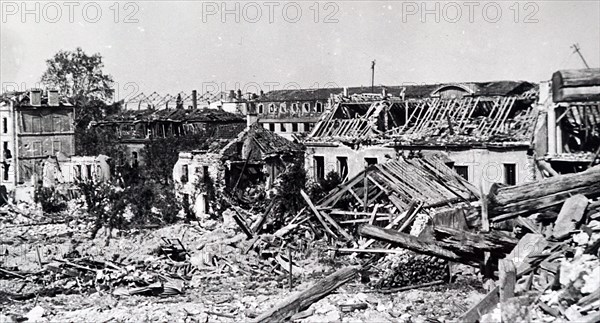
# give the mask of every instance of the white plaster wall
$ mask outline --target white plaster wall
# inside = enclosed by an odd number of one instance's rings
[[[488,192],[494,182],[502,183],[504,179],[504,163],[516,164],[516,178],[517,184],[535,180],[536,176],[533,165],[533,158],[527,156],[527,148],[521,148],[511,151],[496,151],[482,148],[457,151],[451,151],[439,149],[421,149],[422,154],[435,153],[443,153],[458,166],[469,166],[469,181],[478,187],[482,184],[484,191]],[[399,158],[398,154],[392,147],[370,146],[364,146],[356,150],[342,144],[334,146],[318,146],[307,144],[305,166],[309,176],[314,177],[315,167],[314,156],[323,156],[325,163],[325,174],[333,170],[337,172],[337,156],[348,157],[348,170],[350,178],[362,171],[366,166],[365,157],[378,157],[378,164]],[[408,155],[408,149],[403,152]]]
[[[173,169],[173,179],[175,183],[176,191],[177,195],[181,198],[183,194],[187,194],[193,200],[189,202],[194,206],[194,210],[197,216],[203,215],[211,212],[211,210],[207,210],[204,208],[205,204],[204,202],[205,196],[195,191],[195,185],[196,181],[201,180],[203,166],[208,166],[208,172],[211,179],[215,185],[218,185],[219,178],[222,167],[219,154],[211,153],[195,153],[183,152],[185,153],[180,153],[179,158]],[[183,174],[183,166],[188,165],[188,183],[181,183],[181,178]],[[199,171],[195,170],[199,167]]]

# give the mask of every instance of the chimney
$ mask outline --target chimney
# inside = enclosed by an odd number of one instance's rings
[[[387,90],[384,86],[382,89],[382,96],[385,98],[387,95]]]
[[[229,101],[232,102],[234,100],[235,96],[235,92],[234,90],[230,90],[229,93]]]
[[[343,87],[343,97],[348,97],[348,89],[347,87]]]
[[[196,90],[192,90],[192,101],[193,109],[196,110],[197,108],[197,92]]]
[[[258,122],[258,115],[256,109],[256,105],[253,103],[248,103],[247,105],[248,109],[247,114],[247,126],[248,128],[252,126],[254,124]]]
[[[31,89],[30,92],[30,105],[33,106],[41,106],[42,89]]]
[[[264,92],[261,88],[260,93],[260,97],[264,96]]]
[[[48,105],[51,106],[59,106],[59,91],[55,89],[51,89],[49,90],[48,91]]]
[[[238,89],[237,92],[237,99],[241,100],[242,98],[242,93],[241,89]]]

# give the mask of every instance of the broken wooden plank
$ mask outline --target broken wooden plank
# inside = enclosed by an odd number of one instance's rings
[[[474,266],[480,265],[472,259],[475,257],[467,257],[464,255],[460,255],[452,251],[442,247],[433,242],[427,242],[419,240],[417,237],[389,229],[382,228],[367,224],[359,228],[359,234],[368,237],[391,243],[416,252],[449,260],[463,263]]]
[[[489,312],[496,307],[499,301],[499,287],[497,286],[489,292],[482,300],[473,306],[466,312],[458,318],[457,322],[466,323],[473,323],[478,322],[481,316]]]
[[[404,219],[410,216],[410,214],[411,214],[417,210],[417,203],[416,201],[412,201],[407,211],[400,214],[391,222],[387,225],[386,225],[385,229],[390,229],[397,225],[398,224]],[[364,244],[359,247],[360,249],[364,249],[369,247],[369,246],[375,242],[375,239],[370,239]]]
[[[332,237],[337,238],[337,235],[331,231],[331,230],[326,223],[323,218],[322,215],[314,205],[310,199],[310,197],[302,190],[300,191],[301,195],[309,206],[309,207],[313,212],[316,216],[319,221],[322,225],[326,232],[330,234]]]
[[[234,220],[242,230],[245,235],[246,235],[248,239],[252,239],[254,235],[250,228],[247,226],[245,222],[241,217],[238,212],[235,208],[231,208],[234,210],[233,217]]]
[[[310,197],[302,190],[301,189],[301,194],[309,206],[317,216],[321,215],[320,216],[325,219],[340,233],[341,233],[344,238],[348,241],[354,241],[354,238],[348,233],[334,220],[326,213],[324,212],[320,212],[314,205],[310,199]]]
[[[562,204],[568,197],[578,194],[582,194],[589,198],[600,196],[600,165],[579,173],[556,176],[539,181],[521,184],[513,186],[494,189],[490,195],[491,206],[490,213],[492,221],[496,223],[498,215],[518,215],[530,213],[534,213],[540,210]],[[505,219],[510,217],[504,216]]]
[[[567,236],[571,231],[575,230],[576,226],[581,220],[590,201],[584,195],[578,194],[567,199],[563,205],[554,226],[552,236],[557,239],[561,239]]]
[[[403,291],[411,290],[416,289],[428,287],[440,285],[444,284],[446,282],[443,280],[437,280],[435,281],[416,285],[406,286],[396,288],[384,289],[379,289],[378,292],[385,294],[395,293]]]
[[[480,233],[478,234],[452,228],[441,226],[434,226],[433,228],[437,240],[442,242],[460,244],[470,246],[473,248],[484,251],[503,251],[510,252],[518,244],[519,240],[501,232],[497,231],[493,231],[486,233]]]
[[[343,268],[328,276],[320,280],[305,290],[301,292],[292,295],[282,302],[268,311],[256,318],[253,322],[281,322],[287,319],[293,315],[307,308],[312,304],[316,302],[347,282],[355,278],[361,268],[360,266],[352,266]]]
[[[510,298],[514,297],[515,293],[516,275],[516,268],[512,260],[508,259],[501,259],[499,262],[499,284],[500,288],[499,291],[500,297],[500,301],[504,302]]]

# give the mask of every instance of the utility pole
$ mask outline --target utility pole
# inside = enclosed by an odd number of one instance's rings
[[[574,44],[571,46],[574,50],[574,52],[575,52],[579,55],[583,62],[586,67],[587,68],[589,69],[590,68],[580,51],[580,49],[579,44]]]
[[[373,59],[371,67],[372,71],[372,83],[371,92],[374,93],[374,77],[375,67],[376,61],[374,60]]]

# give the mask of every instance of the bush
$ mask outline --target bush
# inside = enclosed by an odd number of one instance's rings
[[[34,201],[41,204],[42,209],[44,213],[53,214],[61,212],[67,210],[67,205],[66,198],[55,190],[54,188],[49,188],[38,186],[34,193]]]
[[[330,171],[332,172],[327,173],[324,179],[316,181],[312,181],[307,187],[310,196],[314,201],[318,201],[324,197],[332,190],[341,184],[342,180],[338,173],[334,171]]]
[[[276,214],[284,215],[285,214],[294,214],[300,211],[306,204],[299,191],[305,189],[307,180],[306,171],[300,163],[294,163],[287,167],[286,171],[284,173],[280,174],[276,183],[276,194],[274,198],[276,199]]]
[[[99,183],[92,181],[84,181],[79,183],[79,187],[84,197],[88,212],[94,219],[94,225],[92,229],[91,235],[93,239],[99,231],[104,225],[111,229],[116,228],[123,228],[127,221],[124,216],[127,205],[126,195],[124,190],[108,183]]]

